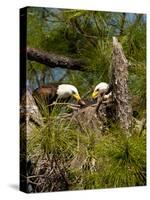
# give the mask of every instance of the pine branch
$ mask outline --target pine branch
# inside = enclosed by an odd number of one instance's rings
[[[53,68],[59,67],[68,69],[73,70],[85,71],[88,70],[88,69],[83,61],[60,55],[56,55],[58,54],[44,52],[40,50],[28,47],[27,50],[27,57],[29,60],[38,62],[50,67]]]

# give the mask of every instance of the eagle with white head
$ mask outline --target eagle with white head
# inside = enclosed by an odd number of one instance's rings
[[[97,85],[96,86],[92,94],[92,98],[95,99],[100,95],[102,95],[108,92],[109,88],[109,84],[105,83],[106,82],[102,82]]]
[[[80,103],[81,99],[81,98],[78,91],[76,87],[70,84],[50,84],[48,85],[43,85],[33,91],[33,95],[38,105],[39,101],[40,100],[44,100],[47,105],[49,105],[58,100],[59,101],[68,101],[72,96],[78,102]]]

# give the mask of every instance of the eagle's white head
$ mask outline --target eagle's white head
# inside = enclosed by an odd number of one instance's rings
[[[95,99],[97,98],[99,94],[102,94],[108,91],[109,87],[109,85],[107,83],[103,82],[102,82],[97,85],[96,86],[92,94],[92,98]]]
[[[78,101],[81,100],[79,93],[76,87],[72,85],[68,84],[62,84],[58,86],[57,93],[59,99],[63,98],[67,98],[72,96],[73,97]]]

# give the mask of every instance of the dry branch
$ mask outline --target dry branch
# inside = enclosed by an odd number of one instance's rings
[[[67,57],[60,55],[56,55],[58,54],[44,52],[40,50],[28,47],[27,50],[27,57],[29,60],[38,62],[50,67],[53,68],[59,67],[67,69],[74,70],[85,71],[89,69],[87,68],[86,67],[84,62],[83,64],[83,61],[77,59],[69,58],[71,57]]]
[[[68,103],[59,103],[55,102],[53,103],[48,105],[50,108],[51,106],[54,107],[52,106],[62,105],[67,107],[73,110],[79,110],[81,107],[81,105]]]
[[[68,103],[62,103],[54,102],[54,103],[47,105],[50,106],[59,105],[70,106],[80,108],[80,105],[76,104]]]

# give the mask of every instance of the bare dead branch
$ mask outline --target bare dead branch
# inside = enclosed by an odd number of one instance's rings
[[[53,68],[59,67],[67,69],[74,70],[85,71],[89,69],[86,66],[85,62],[81,61],[81,60],[68,57],[67,57],[60,55],[56,55],[58,54],[44,52],[40,50],[28,47],[27,48],[27,57],[29,60],[38,62],[50,67]]]
[[[48,105],[48,106],[61,105],[72,106],[73,107],[80,108],[80,105],[68,103],[59,103],[55,102],[53,103]]]

